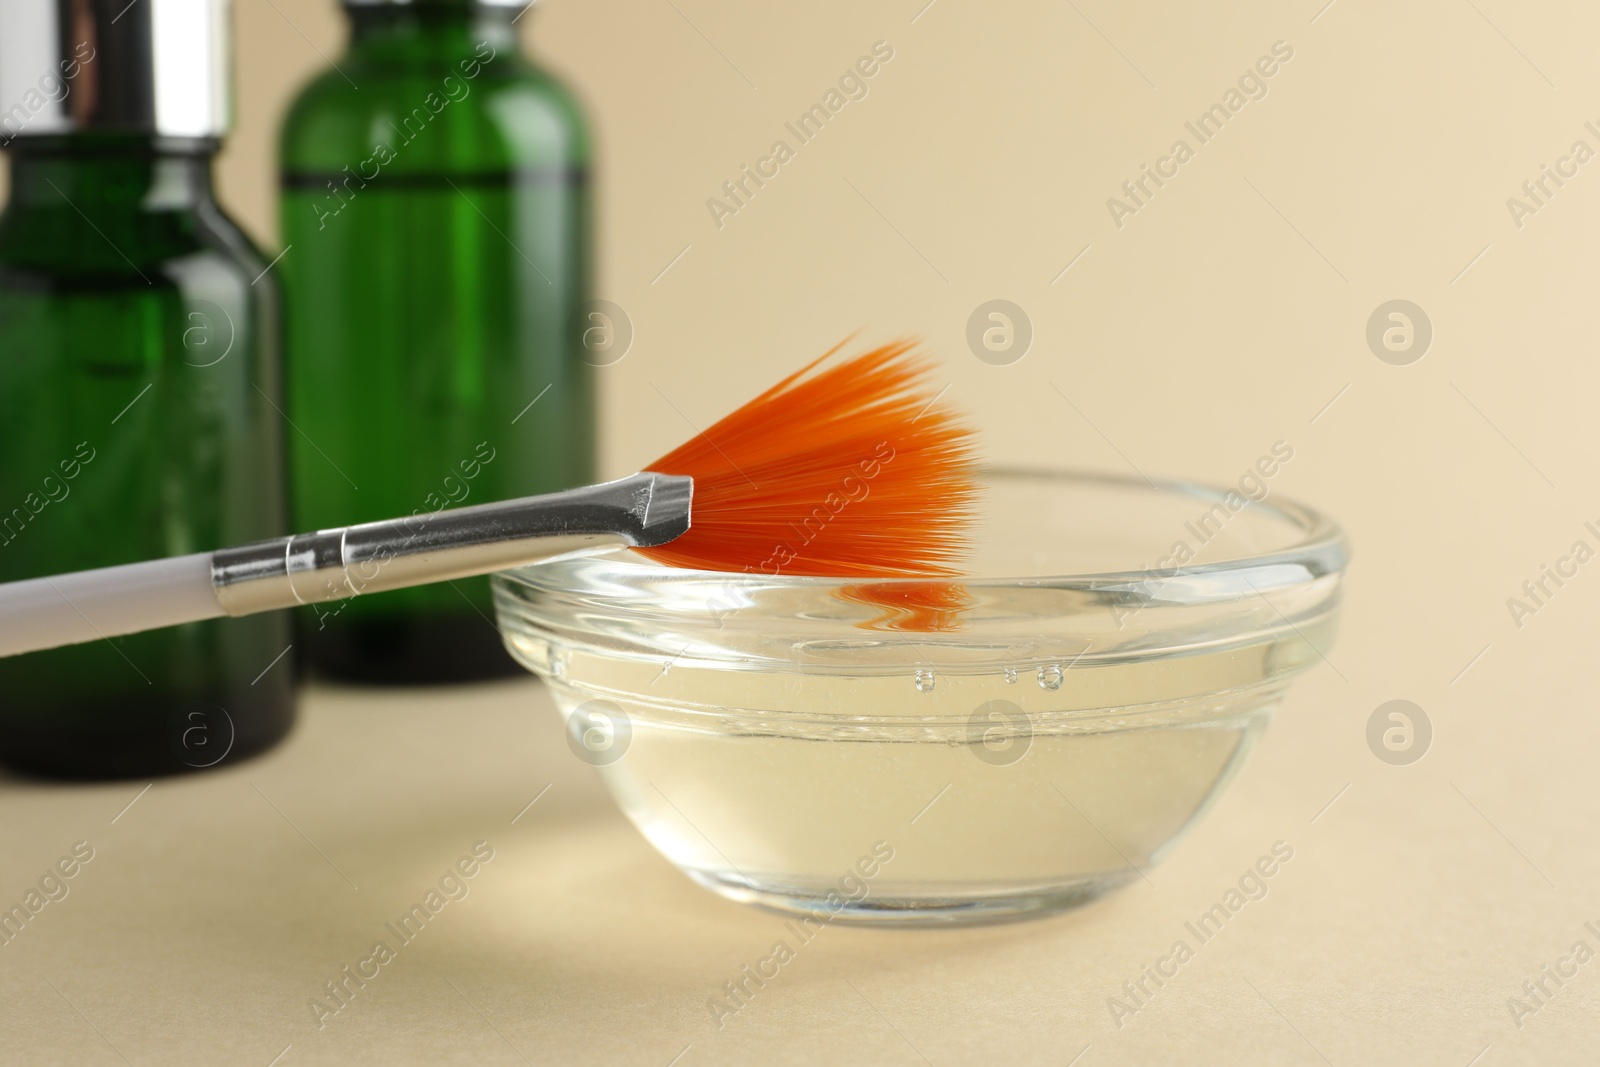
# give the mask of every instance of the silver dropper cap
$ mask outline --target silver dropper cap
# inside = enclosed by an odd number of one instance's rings
[[[229,87],[229,0],[0,0],[0,144],[16,138],[90,132],[109,132],[180,138],[218,138],[227,132],[231,118]]]

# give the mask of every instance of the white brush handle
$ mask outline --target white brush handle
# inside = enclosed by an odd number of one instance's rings
[[[620,546],[650,547],[668,542],[690,528],[692,478],[645,472],[611,482],[549,494],[320,531],[185,556],[0,584],[0,657],[229,615],[235,617],[494,572],[580,552],[600,551]]]
[[[225,613],[213,589],[211,552],[175,557],[8,583],[0,587],[0,657],[217,617]]]

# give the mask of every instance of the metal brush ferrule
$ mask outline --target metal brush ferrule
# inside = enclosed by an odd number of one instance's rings
[[[689,529],[693,481],[688,477],[645,472],[611,482],[556,493],[303,534],[219,550],[212,554],[212,586],[226,614],[237,616],[494,572],[581,551],[629,546],[650,547],[666,543]]]

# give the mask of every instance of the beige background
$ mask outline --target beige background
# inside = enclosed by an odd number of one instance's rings
[[[1597,377],[1592,233],[1600,221],[1600,162],[1590,163],[1519,229],[1505,202],[1600,120],[1599,12],[1581,5],[1493,0],[1239,0],[1211,5],[1045,1],[758,4],[708,0],[554,1],[523,20],[529,46],[579,88],[598,131],[603,295],[628,309],[638,336],[626,359],[603,372],[607,472],[632,471],[689,432],[655,387],[702,425],[848,332],[926,337],[996,460],[1231,482],[1279,438],[1297,451],[1274,485],[1339,517],[1356,548],[1340,645],[1300,683],[1235,785],[1153,879],[1073,915],[1026,926],[939,934],[832,930],[722,1032],[711,1026],[704,1000],[775,938],[780,920],[720,901],[678,877],[623,821],[566,748],[538,685],[391,695],[318,691],[288,746],[234,772],[156,785],[112,825],[143,783],[89,788],[2,786],[0,899],[10,900],[79,838],[100,849],[67,898],[0,954],[1,1062],[241,1062],[388,1062],[847,1063],[1594,1063],[1600,962],[1591,962],[1519,1029],[1505,1002],[1600,920],[1594,769],[1600,746],[1589,666],[1600,609],[1600,564],[1585,569],[1518,630],[1505,602],[1600,517],[1589,430]],[[222,198],[264,244],[274,244],[272,137],[293,87],[340,50],[341,21],[327,0],[239,0],[239,126],[219,168]],[[476,838],[499,849],[476,888],[345,1013],[318,1032],[304,1001]],[[1253,905],[1124,1028],[1114,1029],[1105,1001],[1278,838],[1298,850],[1264,901]],[[704,203],[880,39],[896,50],[869,89],[719,231]],[[1280,39],[1295,52],[1252,103],[1119,230],[1104,203]],[[1365,746],[1367,716],[1396,696],[1420,703],[1436,731],[1430,752],[1411,767],[1385,766]],[[965,346],[968,314],[993,297],[1020,304],[1036,329],[1031,351],[1011,367],[982,364]],[[1395,297],[1417,302],[1434,323],[1433,347],[1410,367],[1379,362],[1363,337],[1372,310]],[[514,825],[508,820],[548,782],[552,791]]]

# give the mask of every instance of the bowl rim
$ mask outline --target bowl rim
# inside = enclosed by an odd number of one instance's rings
[[[1207,585],[1240,576],[1252,590],[1248,574],[1288,566],[1313,579],[1342,573],[1349,562],[1349,544],[1341,527],[1326,514],[1275,492],[1259,501],[1247,498],[1239,513],[1249,510],[1271,512],[1303,532],[1298,540],[1281,548],[1221,561],[1135,569],[1021,577],[965,575],[838,577],[705,570],[659,565],[618,549],[582,553],[498,572],[496,577],[543,589],[571,585],[557,576],[568,567],[581,566],[586,572],[604,568],[609,576],[626,581],[665,579],[757,586],[762,588],[823,589],[865,585],[909,588],[933,582],[957,582],[971,590],[1025,587],[1086,590],[1121,589],[1197,578]],[[981,467],[979,479],[1074,481],[1174,493],[1212,503],[1224,503],[1229,494],[1244,496],[1236,487],[1221,487],[1175,479],[1157,479],[1089,469],[1011,466]],[[1268,582],[1271,587],[1300,583],[1280,579]]]

